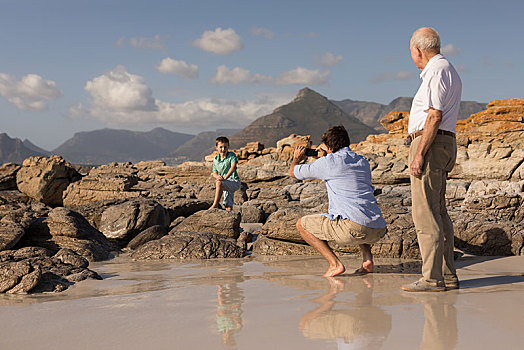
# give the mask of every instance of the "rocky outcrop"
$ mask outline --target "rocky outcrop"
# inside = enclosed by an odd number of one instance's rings
[[[34,219],[26,229],[26,232],[21,241],[23,246],[34,246],[43,247],[55,252],[63,248],[69,249],[82,256],[90,261],[96,261],[105,260],[111,257],[111,253],[114,249],[109,243],[102,233],[90,225],[84,217],[77,213],[61,206],[50,211],[47,217],[41,217]]]
[[[54,254],[46,248],[28,247],[15,250],[8,250],[0,252],[0,293],[15,294],[19,294],[45,292],[60,292],[66,289],[75,283],[89,278],[94,279],[102,279],[97,273],[87,268],[89,264],[87,260],[68,249],[62,249]]]
[[[488,179],[517,181],[524,180],[524,99],[510,99],[493,101],[487,105],[487,109],[473,115],[467,119],[458,121],[457,128],[457,161],[453,171],[449,174],[451,178],[471,181]],[[369,159],[372,172],[372,179],[375,184],[409,183],[409,171],[407,161],[410,140],[407,131],[409,113],[391,112],[381,120],[382,125],[388,130],[388,134],[371,135],[364,141],[352,147],[354,151],[363,155]]]
[[[168,230],[164,227],[159,225],[155,225],[148,228],[141,232],[134,238],[128,243],[127,248],[131,249],[133,250],[146,243],[153,240],[156,240],[168,234]]]
[[[23,162],[22,167],[17,173],[17,185],[18,189],[29,197],[33,199],[52,206],[59,206],[63,205],[62,194],[71,183],[80,179],[80,174],[67,162],[61,156],[51,156],[50,158],[42,157],[30,157]]]
[[[162,259],[201,259],[224,258],[239,258],[244,255],[244,251],[236,244],[236,240],[227,238],[213,233],[179,231],[174,234],[170,234],[159,239],[148,242],[141,246],[131,255],[133,259],[141,260]]]
[[[137,199],[107,208],[102,214],[101,220],[98,228],[107,238],[125,241],[128,241],[135,237],[138,233],[150,227],[157,225],[167,228],[170,222],[169,215],[166,209],[162,207],[159,203],[151,199]]]
[[[200,211],[186,218],[169,233],[176,236],[179,231],[201,232],[207,232],[235,239],[239,238],[240,230],[241,215],[239,212],[231,211],[227,211],[219,209],[212,209]]]
[[[0,191],[9,190],[13,190],[17,189],[16,180],[16,175],[21,167],[19,165],[12,163],[6,163],[0,166]]]

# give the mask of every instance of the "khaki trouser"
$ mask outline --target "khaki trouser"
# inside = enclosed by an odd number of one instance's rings
[[[456,275],[453,252],[454,244],[453,226],[445,205],[446,180],[448,174],[452,169],[456,160],[457,147],[455,138],[450,136],[437,134],[425,157],[425,161],[421,177],[410,176],[412,199],[412,214],[422,258],[422,270],[423,280],[430,285],[443,285],[444,276]],[[409,164],[411,164],[422,137],[416,137],[411,144],[409,155]]]

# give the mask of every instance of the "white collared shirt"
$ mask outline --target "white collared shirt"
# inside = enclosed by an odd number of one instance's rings
[[[439,53],[430,59],[420,75],[422,82],[413,100],[409,118],[408,131],[410,134],[423,129],[428,115],[429,107],[442,111],[442,121],[438,129],[450,131],[455,133],[458,113],[460,107],[462,87],[461,80],[456,70],[446,58]]]

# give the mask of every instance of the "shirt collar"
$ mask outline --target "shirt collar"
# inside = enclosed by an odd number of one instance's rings
[[[441,59],[445,57],[440,54],[437,54],[431,58],[428,62],[423,70],[420,74],[420,78],[424,78],[425,75],[429,69],[431,65],[433,65],[436,61]]]

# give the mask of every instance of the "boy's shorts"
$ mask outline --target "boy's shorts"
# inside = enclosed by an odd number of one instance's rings
[[[234,201],[234,192],[240,189],[242,183],[238,180],[232,180],[228,179],[222,181],[222,186],[224,198],[223,199],[223,205],[227,207],[233,207]]]
[[[320,240],[329,241],[334,241],[339,244],[344,245],[348,245],[371,244],[376,242],[384,236],[387,230],[386,228],[370,228],[359,224],[347,219],[341,219],[339,218],[332,220],[325,216],[318,214],[314,214],[312,215],[308,215],[301,218],[301,226]]]

